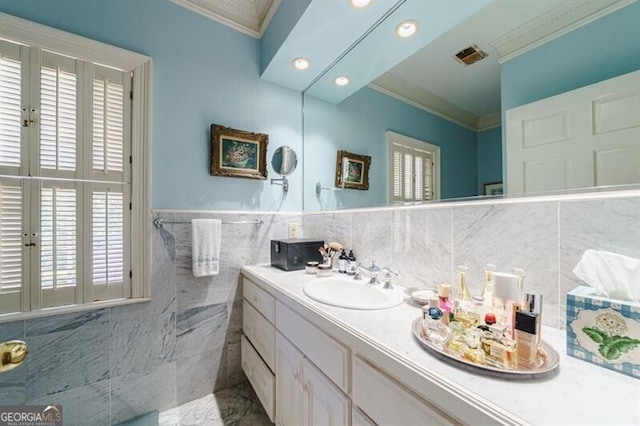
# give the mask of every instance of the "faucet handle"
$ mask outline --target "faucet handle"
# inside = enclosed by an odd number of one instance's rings
[[[372,272],[379,272],[380,270],[380,269],[377,264],[375,259],[372,259],[371,261],[371,265],[369,269]]]
[[[400,277],[400,272],[396,270],[391,269],[387,267],[382,267],[382,271],[384,274],[383,289],[392,289],[394,288],[391,282],[392,277]]]

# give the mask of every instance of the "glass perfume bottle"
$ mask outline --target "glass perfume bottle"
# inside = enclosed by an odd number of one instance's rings
[[[468,269],[465,265],[457,265],[458,277],[458,288],[456,293],[455,298],[462,301],[471,301],[472,299],[471,295],[468,289],[466,282],[466,276]]]
[[[425,319],[426,333],[429,340],[437,348],[441,350],[443,349],[450,336],[450,331],[446,325],[442,323],[443,314],[442,310],[436,307],[430,307],[427,311],[427,318]]]
[[[438,293],[439,301],[438,306],[442,312],[443,316],[442,321],[445,325],[449,323],[450,316],[452,312],[453,307],[452,302],[450,299],[450,294],[451,288],[450,284],[444,283],[438,284]]]
[[[458,321],[452,321],[448,326],[450,331],[450,335],[448,345],[449,352],[461,357],[463,353],[466,348],[466,335],[465,337],[466,330],[464,326]]]
[[[483,341],[483,348],[487,356],[485,361],[489,365],[507,369],[513,369],[517,367],[516,356],[516,345],[514,341],[510,339],[503,339],[499,340],[490,339]]]
[[[517,363],[519,367],[527,369],[535,368],[538,363],[537,357],[540,338],[539,329],[540,331],[538,314],[521,311],[517,311],[515,317],[516,340],[517,348]]]
[[[466,328],[471,328],[476,326],[480,321],[480,316],[473,311],[473,305],[467,302],[456,300],[454,304],[454,319],[462,324]]]
[[[465,337],[465,342],[467,346],[464,351],[462,357],[476,364],[483,365],[485,361],[485,353],[481,347],[481,339],[483,334],[482,330],[475,328],[467,329]]]
[[[497,266],[494,264],[487,264],[484,271],[485,273],[485,279],[483,288],[481,293],[481,297],[483,298],[484,302],[489,309],[491,307],[491,303],[493,296],[494,278],[494,274],[497,270]]]

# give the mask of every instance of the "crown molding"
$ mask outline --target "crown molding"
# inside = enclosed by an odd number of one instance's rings
[[[389,73],[386,73],[381,76],[369,84],[369,87],[403,102],[464,127],[471,130],[476,131],[477,127],[478,117],[471,113],[433,94]]]
[[[243,33],[256,38],[260,38],[268,26],[277,9],[280,4],[281,0],[169,0],[176,4]]]
[[[521,26],[489,43],[499,54],[499,63],[504,63],[524,53],[585,25],[624,7],[637,0],[581,0],[579,1],[568,1]]]
[[[478,132],[487,130],[501,126],[501,113],[500,111],[478,118],[477,123],[477,130]]]

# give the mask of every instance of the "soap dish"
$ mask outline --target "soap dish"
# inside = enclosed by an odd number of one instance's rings
[[[427,288],[424,287],[420,288],[406,288],[406,294],[411,297],[413,301],[421,306],[429,304],[429,300],[434,297],[437,297],[437,293],[436,289],[432,288]]]

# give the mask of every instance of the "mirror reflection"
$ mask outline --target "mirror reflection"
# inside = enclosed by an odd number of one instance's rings
[[[625,4],[601,16],[591,12],[589,23],[542,43],[544,22],[567,9],[569,2],[512,2],[496,0],[354,93],[337,103],[323,100],[319,88],[313,86],[304,93],[304,210],[379,206],[391,203],[495,195],[503,191],[510,195],[532,192],[640,182],[640,146],[640,119],[634,111],[640,110],[640,100],[633,88],[640,87],[639,74],[628,76],[640,68],[640,38],[634,22],[640,18],[640,4]],[[579,152],[570,144],[563,144],[560,154],[550,152],[561,144],[554,143],[573,138],[578,146],[595,126],[592,117],[575,118],[562,109],[574,101],[563,99],[516,116],[520,123],[532,123],[529,127],[511,128],[506,124],[507,111],[525,111],[529,104],[626,75],[618,95],[608,98],[604,95],[584,101],[615,117],[603,123],[590,152]],[[323,191],[317,197],[314,185],[333,186],[331,170],[339,149],[371,156],[369,191]],[[468,66],[462,63],[474,50],[462,54],[463,61],[456,54],[474,46],[488,56]],[[514,147],[530,144],[540,149],[530,158],[514,157]],[[522,46],[515,46],[519,33],[540,31],[540,38]],[[581,160],[591,176],[572,176],[568,173]],[[609,149],[607,143],[620,138],[631,142]],[[512,170],[517,170],[526,182],[516,182]],[[560,161],[557,155],[580,158]],[[360,67],[366,69],[368,64],[363,57]],[[597,99],[613,100],[598,104]],[[561,110],[557,116],[547,113]],[[324,76],[332,77],[329,69]]]
[[[278,174],[282,176],[287,176],[291,174],[295,169],[297,165],[297,156],[295,151],[290,147],[285,145],[277,148],[274,152],[271,161],[271,165],[274,171]]]

